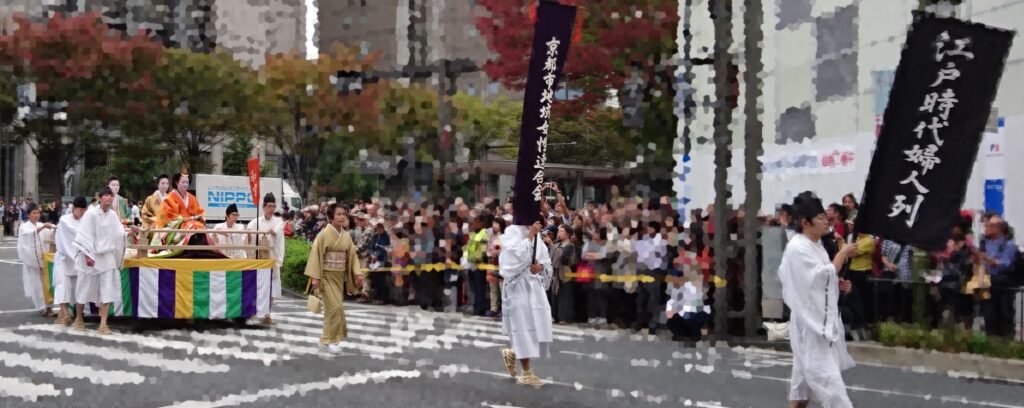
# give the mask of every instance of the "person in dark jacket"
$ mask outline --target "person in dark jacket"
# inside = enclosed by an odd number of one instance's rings
[[[379,223],[374,226],[374,233],[372,237],[369,249],[370,253],[370,270],[371,286],[373,293],[374,304],[380,305],[387,303],[390,298],[390,292],[388,282],[389,273],[385,273],[387,272],[391,264],[388,256],[391,244],[390,238],[385,229],[383,223]]]
[[[943,275],[940,284],[940,298],[944,307],[949,311],[950,316],[955,324],[964,328],[969,328],[973,314],[973,299],[971,295],[962,294],[962,286],[973,276],[973,271],[975,251],[966,239],[966,228],[961,224],[953,227],[946,251],[942,252],[940,259],[943,263]]]

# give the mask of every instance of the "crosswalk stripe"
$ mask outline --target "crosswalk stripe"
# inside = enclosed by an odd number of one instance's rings
[[[437,318],[444,320],[451,320],[454,316],[448,313],[442,314],[428,313],[417,310],[382,306],[372,306],[357,309],[355,313],[363,316],[372,315],[381,315],[422,318],[426,317]],[[608,337],[608,335],[600,331],[591,329],[553,326],[553,332],[571,336],[582,336],[591,335],[598,338]],[[497,321],[486,319],[465,318],[460,315],[454,315],[460,317],[456,319],[466,324],[482,325],[495,328],[500,331],[501,327],[501,320]],[[346,310],[346,316],[351,312]],[[348,303],[345,308],[349,308]]]
[[[35,373],[49,373],[58,378],[75,379],[87,379],[91,384],[108,385],[141,384],[146,378],[139,373],[119,370],[105,370],[89,366],[65,363],[58,359],[35,358],[26,353],[15,354],[0,351],[0,364],[10,367],[24,367]]]
[[[303,346],[300,344],[316,344],[318,338],[307,337],[283,333],[278,333],[268,332],[261,330],[250,330],[245,332],[246,335],[263,338],[272,338],[276,340],[291,341],[289,342],[267,341],[262,340],[250,339],[242,335],[226,333],[219,334],[191,332],[180,331],[180,334],[191,335],[192,338],[208,342],[216,346],[222,342],[235,343],[252,346],[262,350],[268,349],[279,350],[285,353],[292,354],[319,355],[325,355],[322,351],[315,347]]]
[[[210,365],[199,359],[185,359],[181,360],[164,358],[160,355],[151,353],[129,352],[111,347],[97,346],[84,347],[79,343],[48,340],[37,336],[17,334],[7,330],[0,330],[0,343],[17,344],[24,347],[55,352],[66,352],[74,354],[94,356],[109,360],[120,360],[125,361],[130,365],[153,367],[184,373],[221,373],[229,371],[229,366],[225,364]]]
[[[423,316],[416,314],[411,315],[403,313],[386,315],[395,317],[396,321],[387,321],[366,317],[366,313],[355,316],[346,316],[347,321],[374,325],[393,326],[397,324],[404,325],[408,324],[410,329],[426,329],[431,330],[435,329],[434,321],[436,320],[434,315],[427,314]],[[458,335],[475,336],[485,337],[491,340],[502,342],[507,341],[507,336],[501,333],[500,322],[472,321],[461,320],[450,328],[451,333]],[[589,333],[567,329],[553,328],[553,339],[559,341],[580,341]],[[321,316],[307,312],[289,313],[286,315],[316,318]]]
[[[413,341],[416,332],[387,328],[380,328],[349,323],[350,332],[349,337],[360,339],[370,339],[375,341],[394,342],[400,346],[408,347],[436,349],[441,346],[436,342],[441,342],[451,344],[470,345],[481,348],[492,347],[500,347],[502,343],[494,343],[472,338],[461,340],[456,336],[474,336],[466,332],[446,329],[439,335],[429,335],[421,341]],[[319,323],[313,320],[299,317],[288,316],[281,320],[305,323]],[[365,331],[379,333],[386,336],[399,337],[402,339],[381,338],[368,336],[359,333],[359,331]],[[496,338],[500,341],[506,340],[503,338]],[[424,328],[433,330],[433,328]]]
[[[346,324],[351,333],[352,329],[363,330],[370,332],[379,332],[389,336],[410,339],[416,336],[416,331],[403,330],[391,327],[375,327],[375,325],[354,323],[350,321]],[[310,325],[309,327],[314,328],[321,325],[322,321],[309,318],[294,316],[282,316],[279,320],[290,322],[297,322]]]
[[[52,384],[35,384],[18,378],[0,377],[0,397],[15,397],[20,398],[25,401],[37,401],[39,397],[53,397],[61,395],[61,391],[57,390]]]
[[[359,343],[367,346],[367,351],[388,354],[397,354],[403,352],[403,346],[406,347],[412,343],[407,339],[393,339],[360,334],[349,331],[347,339],[341,343],[354,343],[354,340],[362,340],[366,342],[383,343],[392,343],[396,346],[378,346],[374,344]],[[310,328],[306,326],[283,323],[275,323],[276,329],[283,330],[288,330],[316,335],[317,342],[322,330]]]
[[[143,347],[159,349],[171,349],[182,350],[189,354],[195,353],[199,355],[215,355],[246,360],[262,361],[266,365],[278,360],[291,360],[291,356],[285,355],[268,355],[264,353],[257,353],[244,351],[236,347],[230,348],[199,346],[189,342],[163,338],[125,333],[119,333],[108,336],[89,331],[84,332],[66,329],[47,324],[31,326],[22,326],[18,328],[53,333],[62,333],[75,336],[88,337],[121,343],[135,344]]]
[[[445,328],[440,335],[434,335],[438,340],[450,343],[461,344],[465,342],[458,339],[458,336],[467,337],[469,341],[477,340],[481,337],[502,342],[502,344],[484,341],[474,342],[474,345],[478,347],[497,347],[502,345],[508,339],[504,336],[498,336],[487,333],[481,333],[457,329]],[[382,333],[394,337],[407,337],[411,339],[415,336],[416,332],[396,329],[386,326],[393,323],[381,322],[375,322],[364,319],[346,319],[366,324],[348,323],[349,327],[353,328],[357,331],[365,330],[365,331]],[[306,323],[319,323],[317,321],[298,316],[287,316],[286,319]],[[421,325],[419,329],[433,331],[438,329],[433,325]],[[373,326],[385,326],[380,328]]]
[[[508,336],[501,334],[501,328],[467,322],[461,322],[454,325],[455,328],[463,330],[474,330],[491,332],[495,332],[505,338]],[[581,341],[584,335],[581,333],[573,335],[558,334],[553,331],[553,339],[560,341]]]
[[[450,328],[450,333],[458,335],[485,337],[489,339],[503,342],[508,340],[507,336],[501,333],[500,322],[496,322],[499,326],[495,327],[482,322],[471,322],[461,321]],[[431,330],[435,329],[433,316],[428,320],[424,321],[420,316],[408,315],[396,315],[396,322],[385,321],[364,317],[346,316],[346,321],[375,325],[392,326],[397,323],[403,325],[408,324],[410,329],[422,329]],[[580,341],[586,335],[585,333],[568,331],[572,335],[558,334],[553,329],[553,339],[560,341]],[[296,316],[309,317],[316,317],[320,316],[308,312],[304,312]],[[297,314],[287,314],[292,316]]]
[[[329,390],[370,383],[380,383],[393,378],[409,379],[418,378],[423,374],[418,370],[388,370],[377,372],[364,372],[333,377],[325,381],[297,384],[290,384],[274,389],[263,389],[254,393],[246,392],[225,396],[213,401],[202,401],[196,400],[177,403],[171,406],[184,408],[217,407],[232,406],[245,404],[273,398],[285,398],[297,395],[305,395],[312,392]]]
[[[320,329],[316,329],[303,326],[285,325],[277,322],[275,329],[269,330],[260,329],[243,331],[245,335],[276,340],[284,340],[301,344],[319,344]],[[272,348],[284,350],[289,350],[293,345],[289,343],[282,344],[273,342],[269,343],[265,342],[261,343],[251,342],[246,337],[232,334],[220,334],[202,333],[201,337],[212,340],[250,344],[259,347]],[[359,343],[346,340],[341,343],[342,348],[346,348],[373,355],[397,354],[402,352],[401,347],[384,347]],[[310,336],[305,336],[282,330],[282,325],[287,327],[294,326],[296,331]]]

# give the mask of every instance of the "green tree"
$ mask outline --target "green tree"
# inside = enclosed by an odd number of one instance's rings
[[[13,133],[15,143],[26,142],[36,156],[45,162],[60,196],[64,194],[63,174],[79,163],[90,149],[103,148],[119,121],[131,117],[145,117],[146,102],[154,90],[153,69],[161,63],[162,47],[141,34],[125,38],[112,34],[96,12],[67,18],[56,15],[44,23],[34,23],[23,17],[14,18],[18,29],[0,37],[0,64],[9,70],[10,80],[17,84],[34,83],[37,93],[37,102],[47,104],[45,109],[18,122]]]
[[[226,175],[242,176],[247,174],[247,161],[252,157],[252,153],[254,146],[250,137],[246,136],[236,136],[231,138],[223,156],[223,165],[222,172]]]
[[[464,135],[464,145],[470,152],[469,160],[482,160],[487,153],[486,147],[498,144],[516,144],[519,137],[519,127],[522,117],[522,102],[501,98],[490,102],[486,102],[480,98],[461,93],[457,93],[452,100],[456,110],[455,120],[456,128]],[[495,153],[508,154],[507,150],[503,149]]]
[[[374,186],[364,176],[359,173],[358,161],[359,157],[358,149],[343,136],[339,135],[334,135],[327,138],[323,151],[323,155],[332,159],[319,162],[314,172],[314,190],[322,197],[333,197],[339,200],[348,200],[356,198],[368,198],[374,193],[370,189]]]
[[[166,61],[155,73],[158,96],[150,105],[150,113],[156,129],[173,146],[179,161],[190,173],[209,171],[211,164],[208,158],[213,146],[240,136],[248,136],[252,131],[254,118],[262,114],[257,108],[258,76],[255,72],[243,66],[225,52],[197,53],[187,50],[167,50]]]
[[[171,174],[179,170],[174,162],[167,159],[173,155],[169,145],[159,142],[155,136],[151,135],[136,135],[138,136],[110,138],[106,164],[86,169],[80,180],[80,192],[88,196],[98,191],[106,184],[106,178],[113,174],[120,179],[121,189],[121,195],[132,200],[141,200],[155,190],[154,178],[161,173]]]
[[[342,93],[336,88],[338,71],[365,72],[372,65],[374,56],[360,57],[356,50],[337,47],[330,53],[324,53],[315,61],[306,60],[303,56],[291,54],[270,56],[261,69],[260,94],[255,98],[260,104],[260,114],[254,121],[260,136],[272,143],[282,152],[281,161],[293,186],[303,198],[310,199],[316,168],[322,163],[335,160],[323,154],[325,144],[331,134],[360,135],[372,138],[378,122],[378,85],[364,84],[359,92]]]
[[[275,162],[268,161],[261,164],[260,169],[261,177],[278,177],[277,166]]]
[[[634,139],[628,136],[633,135],[623,128],[621,111],[609,108],[600,108],[588,112],[582,116],[564,117],[556,117],[551,120],[551,129],[549,133],[549,141],[548,162],[555,163],[595,166],[608,166],[619,167],[636,156],[636,144]],[[575,145],[558,145],[571,142]]]
[[[438,109],[436,92],[416,83],[406,86],[393,82],[381,84],[378,102],[380,113],[374,133],[379,137],[360,139],[365,142],[356,142],[360,147],[369,149],[382,154],[404,154],[407,146],[401,143],[403,137],[412,137],[414,141],[416,160],[423,161],[432,161],[435,152],[433,146],[437,141]]]

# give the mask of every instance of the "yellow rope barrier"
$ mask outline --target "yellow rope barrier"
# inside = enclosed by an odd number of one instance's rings
[[[375,269],[363,268],[358,271],[361,273],[384,273],[388,272],[406,275],[412,274],[418,271],[421,273],[428,272],[442,272],[446,270],[463,270],[462,265],[453,263],[434,263],[430,264],[384,267]],[[633,282],[649,283],[666,280],[666,277],[658,277],[647,275],[618,275],[602,274],[598,275],[590,274],[582,274],[571,272],[563,274],[566,278],[571,279],[579,277],[595,279],[604,282],[628,283]],[[490,264],[476,264],[474,269],[489,271],[496,271],[500,269],[497,266]],[[721,288],[727,285],[726,281],[717,276],[711,277],[716,287]]]

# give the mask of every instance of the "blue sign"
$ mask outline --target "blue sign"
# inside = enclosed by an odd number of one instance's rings
[[[985,181],[984,204],[986,211],[992,212],[1002,216],[1004,213],[1004,191],[1005,179],[991,179]]]
[[[216,190],[210,190],[207,194],[207,205],[211,208],[225,208],[234,203],[240,209],[256,209],[250,192],[246,191]]]

